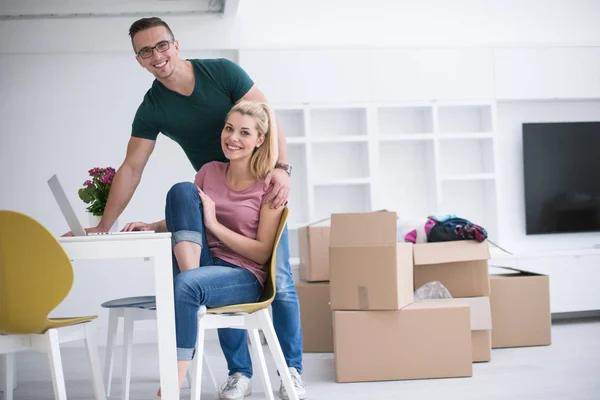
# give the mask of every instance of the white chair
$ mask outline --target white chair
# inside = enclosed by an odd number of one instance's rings
[[[13,353],[5,354],[0,354],[0,392],[5,393],[8,391],[14,391],[17,387],[17,381],[16,360]]]
[[[135,321],[152,320],[156,320],[155,301],[155,296],[143,296],[141,297],[135,297],[116,299],[103,303],[102,307],[109,309],[109,319],[104,371],[104,383],[107,396],[110,396],[112,381],[114,362],[115,345],[119,321],[123,319],[123,343],[121,400],[129,400],[131,378],[132,352],[134,325]],[[205,356],[204,360],[212,382],[214,390],[218,393],[218,387],[213,373]],[[188,383],[192,382],[188,371],[187,379]]]
[[[42,334],[16,335],[0,335],[0,354],[6,354],[4,382],[14,382],[14,353],[29,350],[39,351],[47,354],[50,364],[55,400],[67,400],[66,389],[60,351],[60,344],[77,340],[84,340],[87,354],[92,373],[92,382],[96,400],[107,400],[102,381],[102,371],[94,337],[95,331],[92,324],[88,322],[77,325],[51,329]],[[3,400],[13,400],[13,385],[7,385]]]
[[[202,306],[199,314],[198,335],[196,356],[193,361],[192,394],[192,400],[200,400],[201,388],[202,364],[197,361],[203,357],[204,351],[204,342],[205,330],[209,329],[228,328],[244,329],[248,330],[255,358],[260,365],[262,382],[267,398],[274,400],[273,392],[269,378],[260,338],[259,330],[263,331],[290,400],[299,400],[293,386],[291,376],[273,326],[268,309],[275,296],[276,290],[275,280],[276,270],[275,256],[281,235],[286,222],[289,211],[286,207],[282,215],[278,229],[276,239],[271,258],[268,264],[268,277],[265,283],[262,296],[257,303],[242,304],[210,309]]]
[[[9,354],[4,359],[4,380],[9,388],[14,382],[14,353],[27,350],[35,350],[47,353],[50,364],[55,400],[67,400],[60,350],[61,343],[84,339],[92,374],[92,381],[96,400],[106,400],[100,363],[94,338],[94,332],[91,321],[97,316],[91,316],[68,318],[48,318],[48,314],[65,299],[72,287],[74,274],[71,262],[56,238],[38,222],[26,215],[11,211],[0,211],[0,281],[2,285],[0,292],[0,354]],[[6,390],[4,400],[13,400],[13,390]]]

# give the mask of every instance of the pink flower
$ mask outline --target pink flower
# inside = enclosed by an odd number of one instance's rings
[[[100,182],[107,185],[111,183],[112,181],[112,177],[109,175],[105,173],[99,177]]]
[[[84,186],[89,187],[93,185],[93,182],[90,180],[86,180],[83,184]]]
[[[100,174],[101,170],[102,169],[95,167],[97,168],[90,169],[88,172],[90,176],[94,177]]]

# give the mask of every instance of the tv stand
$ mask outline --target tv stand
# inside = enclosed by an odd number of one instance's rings
[[[497,249],[491,249],[490,266],[507,266],[527,271],[544,274],[550,276],[551,313],[576,312],[600,310],[600,292],[599,288],[600,278],[600,244],[585,248],[567,249],[553,249],[515,252],[512,256]]]

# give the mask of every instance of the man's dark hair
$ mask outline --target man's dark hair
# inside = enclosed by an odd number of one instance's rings
[[[151,17],[149,18],[143,18],[136,21],[132,24],[129,30],[129,35],[131,39],[133,46],[133,42],[134,36],[139,32],[151,28],[159,26],[164,26],[171,36],[171,39],[175,39],[173,33],[167,23],[161,19],[157,17]]]

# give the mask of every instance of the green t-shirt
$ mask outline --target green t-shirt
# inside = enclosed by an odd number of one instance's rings
[[[193,93],[188,97],[170,90],[157,80],[147,92],[135,116],[132,126],[132,136],[156,141],[159,131],[177,142],[182,148],[197,172],[206,163],[212,161],[226,161],[220,143],[220,136],[225,123],[225,117],[234,104],[252,88],[253,82],[243,69],[236,64],[226,59],[209,59],[205,60],[191,60],[195,75],[195,85]]]

